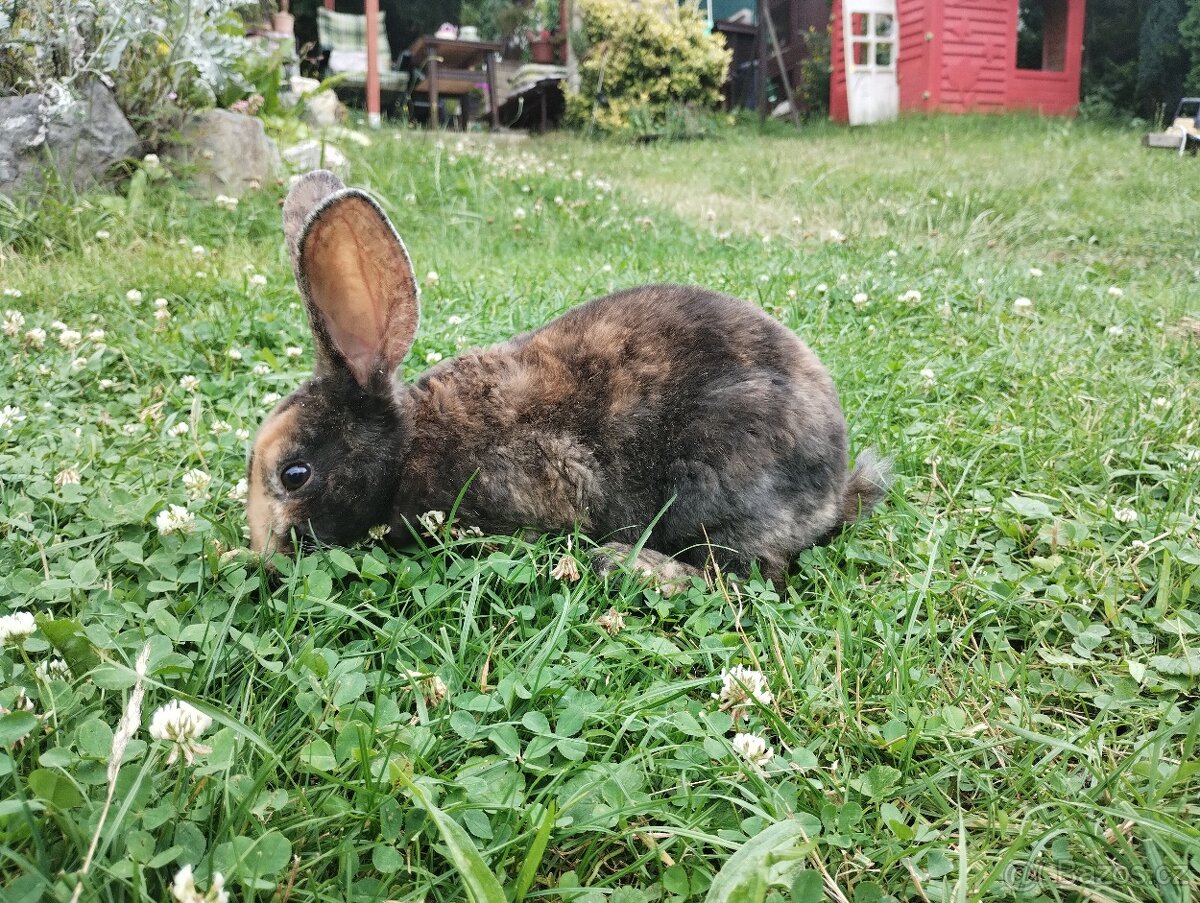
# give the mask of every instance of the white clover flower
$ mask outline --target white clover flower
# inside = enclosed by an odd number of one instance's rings
[[[1130,542],[1131,551],[1144,552],[1150,549],[1149,543],[1139,539],[1135,539]]]
[[[97,328],[90,331],[87,335],[87,339],[93,343],[102,344],[106,337],[106,333],[104,329]]]
[[[104,378],[98,381],[98,387],[103,390],[112,390],[116,385],[116,381],[110,378]]]
[[[168,300],[164,297],[160,297],[153,300],[153,306],[157,309],[162,309],[167,308],[169,304]]]
[[[712,694],[712,698],[718,701],[719,710],[728,710],[736,716],[741,711],[742,717],[748,718],[755,703],[768,706],[773,702],[773,695],[769,688],[765,675],[761,671],[742,665],[737,665],[730,669],[723,669],[721,673],[722,686],[719,692]]]
[[[210,753],[211,748],[198,742],[198,738],[212,725],[212,719],[186,701],[174,700],[154,711],[148,733],[153,739],[173,744],[166,764],[171,766],[181,755],[188,765],[194,764],[195,756]]]
[[[188,434],[190,431],[190,426],[188,422],[184,421],[179,421],[171,426],[168,430],[168,434],[173,437],[179,437]]]
[[[272,406],[279,402],[282,397],[278,392],[271,391],[264,394],[262,398],[262,403],[266,406]]]
[[[227,421],[216,419],[210,425],[210,432],[214,435],[222,435],[230,432],[231,426]]]
[[[409,204],[415,204],[417,201],[417,197],[415,193],[409,193],[404,196],[405,202]],[[396,136],[399,137],[399,135]]]
[[[429,364],[435,364],[439,362],[443,359],[443,355],[439,352],[435,351],[430,351],[426,356],[425,361]]]
[[[74,358],[70,363],[70,370],[77,372],[81,371],[87,367],[88,363],[87,358]]]
[[[899,301],[907,303],[917,303],[921,301],[923,297],[921,291],[914,289],[909,289],[899,296]]]
[[[6,297],[19,298],[23,296],[23,292],[16,288],[6,287],[1,294]]]
[[[200,270],[194,272],[194,278],[199,279],[206,279],[208,275],[206,271]]]
[[[154,312],[154,317],[157,322],[161,324],[166,322],[171,319],[171,313],[166,307],[159,307]]]
[[[36,621],[31,613],[24,611],[19,611],[0,617],[0,646],[12,643],[18,643],[35,632],[36,628]]]
[[[72,467],[67,467],[60,471],[55,477],[54,483],[59,486],[74,485],[79,485],[81,481],[78,471]]]
[[[377,542],[382,540],[386,535],[390,533],[392,528],[389,524],[379,524],[369,528],[368,534],[371,539]]]
[[[760,274],[757,278],[760,283],[765,283],[769,281],[770,277],[765,274]]]
[[[580,578],[580,573],[577,562],[573,555],[568,551],[562,554],[550,572],[550,576],[554,579],[570,583],[577,582]]]
[[[245,441],[249,439],[251,434],[248,428],[238,428],[235,432],[235,437],[241,441]]]
[[[890,259],[896,259],[898,256],[898,252],[894,249],[889,249],[885,255]]]
[[[621,612],[615,609],[615,607],[610,607],[604,614],[597,618],[596,624],[608,633],[615,636],[625,628],[625,621]]]
[[[266,285],[268,281],[266,276],[261,274],[255,274],[250,276],[248,280],[248,284],[253,287],[262,287]]]
[[[1151,402],[1152,406],[1159,408],[1166,408],[1170,406],[1170,401],[1166,397],[1158,396],[1153,398]]]
[[[520,207],[516,207],[513,211],[513,219],[517,221],[522,221],[526,218],[527,214],[524,208]]]
[[[933,388],[937,383],[936,374],[932,368],[926,367],[921,370],[919,374],[921,376],[924,388]]]
[[[143,299],[143,293],[137,289],[131,289],[126,292],[126,297],[128,301],[138,305]]]
[[[25,341],[38,350],[44,346],[47,336],[46,330],[36,327],[29,330],[25,333]]]
[[[295,359],[301,357],[303,353],[303,349],[298,346],[288,346],[285,350],[285,356],[290,359]]]
[[[852,303],[856,309],[861,310],[866,307],[869,302],[869,295],[865,292],[856,292],[852,298]]]
[[[229,211],[234,211],[237,207],[239,202],[237,198],[221,194],[214,198],[215,205]]]
[[[260,362],[254,365],[251,371],[254,376],[265,376],[271,374],[271,369],[268,364]]]
[[[1125,330],[1123,326],[1119,325],[1112,325],[1107,328],[1106,333],[1111,336],[1118,337],[1124,335]]]
[[[197,500],[205,498],[212,477],[205,471],[197,467],[184,473],[181,478],[190,498]]]
[[[1136,522],[1138,519],[1138,513],[1135,509],[1126,507],[1114,509],[1112,513],[1114,519],[1120,523],[1125,524]]]
[[[1031,267],[1028,272],[1031,277],[1035,278],[1039,278],[1043,276],[1044,272],[1039,268],[1035,267]]]
[[[231,488],[227,494],[228,498],[235,501],[241,501],[245,499],[248,493],[248,482],[246,478],[240,478],[236,484]]]
[[[177,532],[185,534],[189,534],[194,531],[196,525],[195,517],[186,507],[172,504],[156,516],[155,523],[160,535],[166,536]]]
[[[559,195],[555,195],[553,199],[553,203],[557,206],[561,206],[564,204],[564,200],[563,196]]]
[[[194,256],[199,257],[203,257],[208,253],[206,248],[201,245],[193,245],[191,248],[191,252]]]
[[[122,431],[125,435],[132,436],[142,432],[142,425],[139,423],[128,423],[123,426]]]
[[[82,340],[82,335],[79,331],[68,328],[63,328],[60,332],[57,339],[60,345],[69,350],[73,350],[78,347]]]
[[[606,263],[601,267],[601,271],[607,274],[612,272],[613,268],[611,264]]]
[[[828,285],[825,283],[819,283],[815,288],[816,293],[822,295],[827,293],[829,289]]]
[[[70,669],[66,662],[60,658],[53,658],[39,662],[35,669],[35,674],[42,683],[46,683],[52,679],[62,678],[64,679],[69,678],[71,674]]]
[[[435,271],[430,271],[426,274],[425,281],[426,285],[430,286],[435,285],[439,282],[440,278],[439,274]]]
[[[0,411],[0,429],[8,429],[26,419],[20,408],[15,406],[5,405]]]
[[[429,708],[435,708],[443,702],[448,694],[448,688],[443,679],[437,674],[427,675],[421,672],[405,669],[402,674],[411,682],[415,683]]]
[[[787,298],[794,299],[798,296],[798,291],[794,288],[789,288],[786,293]]]
[[[148,166],[153,167],[159,165],[160,160],[157,154],[149,153],[143,156],[143,162]]]
[[[452,326],[461,325],[464,321],[464,317],[459,315],[450,315],[447,319],[447,323]]]
[[[1033,304],[1032,300],[1026,297],[1019,297],[1014,300],[1012,306],[1015,314],[1022,315],[1032,312]]]
[[[20,332],[25,322],[25,319],[22,313],[16,310],[9,309],[5,311],[3,323],[0,324],[0,328],[8,337],[16,337]]]
[[[189,374],[182,376],[179,380],[179,385],[182,390],[189,392],[194,392],[199,389],[201,383],[197,376]]]
[[[94,234],[96,239],[103,241],[108,239],[111,237],[111,233],[107,230],[97,230]]]
[[[227,352],[227,357],[232,360],[238,361],[242,360],[243,356],[242,352],[236,348],[230,348]]]
[[[735,751],[752,765],[761,773],[763,768],[774,756],[774,752],[764,738],[756,734],[744,733],[737,733],[733,739],[732,744]]]
[[[444,512],[437,510],[432,510],[418,516],[417,520],[425,531],[431,534],[435,534],[445,524],[446,516]]]
[[[1123,297],[1125,293],[1123,289],[1115,285],[1111,285],[1107,290],[1107,294],[1112,297],[1117,298]]]

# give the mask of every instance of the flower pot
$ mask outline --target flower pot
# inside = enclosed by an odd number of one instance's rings
[[[540,64],[551,64],[555,62],[555,55],[553,43],[548,39],[539,39],[530,42],[530,49],[532,62]]]

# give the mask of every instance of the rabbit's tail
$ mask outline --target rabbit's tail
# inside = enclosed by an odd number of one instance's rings
[[[887,493],[892,477],[891,460],[878,458],[873,449],[868,449],[860,453],[847,479],[842,505],[844,524],[850,524],[869,514]]]

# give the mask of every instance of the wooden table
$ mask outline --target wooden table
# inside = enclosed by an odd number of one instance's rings
[[[409,49],[415,64],[423,67],[425,79],[416,86],[416,91],[429,94],[430,106],[430,126],[439,128],[438,103],[440,95],[466,96],[478,84],[480,74],[484,75],[489,93],[489,103],[492,126],[498,128],[498,108],[493,60],[502,47],[499,42],[471,41],[440,38],[434,35],[419,37]],[[463,128],[467,125],[464,101]],[[484,67],[483,74],[476,68],[481,62]]]

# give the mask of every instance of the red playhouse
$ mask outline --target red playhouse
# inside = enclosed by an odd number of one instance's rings
[[[835,121],[864,124],[892,119],[901,111],[997,111],[1028,108],[1052,115],[1071,114],[1078,105],[1086,0],[832,0],[830,113]]]

